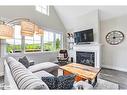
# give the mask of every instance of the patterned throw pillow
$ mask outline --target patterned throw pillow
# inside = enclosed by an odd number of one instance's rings
[[[43,81],[48,85],[49,89],[57,89],[57,77],[42,77],[42,81]]]
[[[22,57],[24,58],[19,58],[18,62],[19,61],[21,63],[27,68],[30,66],[29,62],[26,56]]]
[[[43,81],[48,85],[49,89],[71,89],[73,86],[73,84],[75,80],[75,75],[71,74],[72,75],[68,75],[56,77],[42,77],[42,81]]]
[[[71,75],[59,76],[57,80],[58,84],[57,82],[57,89],[72,89],[74,81],[75,81],[75,76],[76,75],[72,74]]]

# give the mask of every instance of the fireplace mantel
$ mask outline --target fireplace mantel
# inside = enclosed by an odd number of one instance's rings
[[[84,44],[82,45],[75,45],[73,46],[73,50],[71,51],[71,55],[74,59],[74,62],[76,62],[76,51],[89,52],[94,52],[95,54],[95,67],[100,68],[101,58],[101,44]]]

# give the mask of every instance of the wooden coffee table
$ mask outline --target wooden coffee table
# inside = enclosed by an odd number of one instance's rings
[[[97,81],[97,76],[101,69],[99,68],[97,68],[93,67],[80,64],[76,63],[71,63],[64,66],[59,67],[63,70],[63,74],[66,75],[71,74],[75,74],[76,75],[75,80],[76,81],[84,80],[88,80],[89,83],[94,87],[96,85]]]

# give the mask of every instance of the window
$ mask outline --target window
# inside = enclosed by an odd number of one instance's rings
[[[37,7],[36,5],[36,10],[39,12],[49,16],[49,6],[45,5],[41,6],[43,5],[38,5]]]
[[[32,36],[34,37],[28,36],[24,36],[26,37],[21,36],[21,26],[17,25],[15,25],[14,28],[15,30],[14,31],[15,35],[14,33],[14,38],[12,39],[7,39],[6,42],[7,43],[6,48],[7,53],[11,53],[24,52],[24,51],[27,52],[37,52],[42,50],[45,51],[57,51],[61,49],[62,45],[62,33],[58,33],[50,31],[44,31],[44,35],[42,37],[37,35]]]
[[[54,50],[58,50],[57,51],[61,49],[62,45],[62,40],[61,42],[62,38],[62,35],[60,33],[56,33],[55,36],[55,45],[56,49]]]
[[[54,39],[54,37],[53,32],[45,31],[44,32],[44,45],[43,50],[46,51],[54,51],[53,43]]]
[[[26,36],[25,37],[25,51],[28,52],[34,52],[41,51],[41,37],[37,35],[32,36],[34,37]]]
[[[7,45],[6,49],[8,53],[10,53],[21,52],[21,36],[20,32],[21,28],[19,25],[15,25],[14,28],[14,34],[15,32],[14,37],[13,39],[7,39],[6,41]]]
[[[62,45],[61,46],[62,43],[62,39],[61,41],[62,37],[62,34],[58,33],[51,32],[49,31],[45,31],[44,34],[44,46],[43,50],[46,51],[55,51],[60,50],[60,49]]]

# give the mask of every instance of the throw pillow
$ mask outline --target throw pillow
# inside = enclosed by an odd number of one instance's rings
[[[29,62],[26,56],[22,57],[24,58],[19,58],[18,62],[19,61],[21,63],[27,68],[30,66]]]
[[[67,75],[56,77],[42,77],[42,81],[43,81],[48,85],[49,89],[71,89],[73,86],[73,84],[75,80],[75,75],[71,74],[72,75]]]
[[[75,81],[75,76],[76,75],[72,74],[71,75],[59,76],[57,80],[58,83],[57,88],[58,89],[72,89],[74,81]]]
[[[47,85],[49,88],[50,89],[57,89],[57,77],[42,77],[42,79],[41,77],[42,81],[44,81]]]

